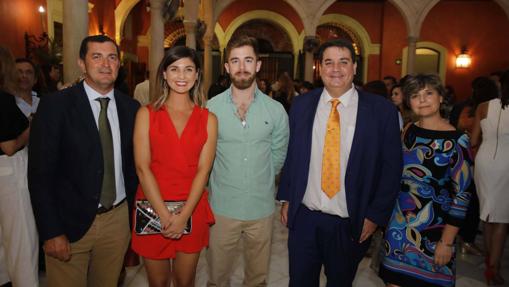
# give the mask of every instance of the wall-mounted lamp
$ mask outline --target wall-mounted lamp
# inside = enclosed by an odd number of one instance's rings
[[[42,14],[45,13],[45,9],[41,4],[38,8],[38,12]]]
[[[459,68],[466,68],[470,67],[471,63],[471,58],[467,51],[466,47],[462,47],[461,52],[457,57],[456,60],[456,67]]]

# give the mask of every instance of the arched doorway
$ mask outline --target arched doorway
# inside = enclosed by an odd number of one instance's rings
[[[270,21],[259,19],[254,19],[244,23],[236,29],[232,36],[235,37],[242,35],[247,35],[256,38],[259,44],[260,55],[262,63],[261,68],[258,74],[258,78],[263,78],[272,81],[276,80],[279,75],[285,72],[292,74],[294,69],[294,56],[292,52],[293,48],[291,40],[288,34],[278,25]]]

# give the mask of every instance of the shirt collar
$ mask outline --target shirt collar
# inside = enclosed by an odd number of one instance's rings
[[[346,107],[352,102],[352,98],[355,93],[355,87],[352,83],[352,87],[342,95],[338,98],[340,100],[340,104]],[[328,92],[326,88],[324,88],[320,99],[321,104],[327,104],[333,99]]]
[[[98,98],[103,97],[108,97],[112,102],[115,101],[114,94],[114,89],[113,89],[106,94],[104,95],[101,94],[95,90],[84,81],[83,82],[84,88],[88,98],[90,101],[94,101]]]
[[[233,84],[231,84],[229,88],[226,90],[228,95],[227,100],[228,101],[233,104],[234,103],[232,97],[233,94],[232,91]],[[257,85],[255,85],[255,89],[254,94],[253,101],[252,103],[256,102],[259,95],[263,95],[263,91],[262,93],[261,90],[259,90]]]

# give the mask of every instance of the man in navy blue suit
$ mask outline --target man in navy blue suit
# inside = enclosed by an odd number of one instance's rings
[[[399,189],[402,166],[402,153],[397,112],[394,106],[384,98],[357,90],[353,84],[356,67],[354,48],[351,43],[343,40],[334,40],[323,43],[319,48],[320,74],[325,87],[294,98],[290,115],[290,141],[277,198],[282,201],[281,221],[289,226],[289,246],[290,286],[319,286],[320,271],[323,265],[328,286],[351,286],[359,263],[368,249],[371,236],[378,226],[384,226],[389,218]],[[330,114],[339,115],[339,142],[332,155],[338,153],[335,173],[329,168],[321,168],[330,161],[330,156],[323,157],[329,118]],[[332,194],[324,192],[322,180],[331,180],[331,174],[337,174],[336,191]],[[339,99],[339,104],[332,104]]]

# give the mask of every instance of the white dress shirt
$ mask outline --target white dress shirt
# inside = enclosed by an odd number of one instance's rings
[[[23,113],[27,118],[32,114],[35,114],[39,103],[41,98],[37,97],[37,92],[32,91],[32,103],[31,105],[29,104],[24,100],[20,97],[17,96],[15,97],[17,106]]]
[[[116,103],[113,89],[105,95],[102,95],[96,91],[84,81],[84,86],[94,117],[97,128],[99,115],[101,109],[100,102],[95,99],[102,97],[108,97],[110,100],[107,109],[107,116],[111,129],[113,142],[114,152],[115,184],[116,182],[116,198],[114,204],[116,204],[123,200],[126,196],[125,190],[124,179],[122,168],[121,142],[120,133],[120,128],[119,123]]]
[[[330,199],[324,192],[321,187],[321,181],[323,148],[325,143],[326,129],[327,124],[331,110],[331,102],[332,98],[325,88],[322,93],[319,100],[313,124],[311,153],[308,182],[303,200],[303,204],[312,210],[316,210],[345,218],[349,217],[346,200],[346,192],[350,192],[345,187],[345,176],[350,152],[355,130],[358,105],[358,94],[353,85],[352,88],[339,97],[340,103],[337,108],[340,116],[340,191]]]
[[[147,78],[146,80],[136,85],[134,92],[134,99],[138,101],[140,105],[144,106],[150,103],[149,94],[149,81]]]

